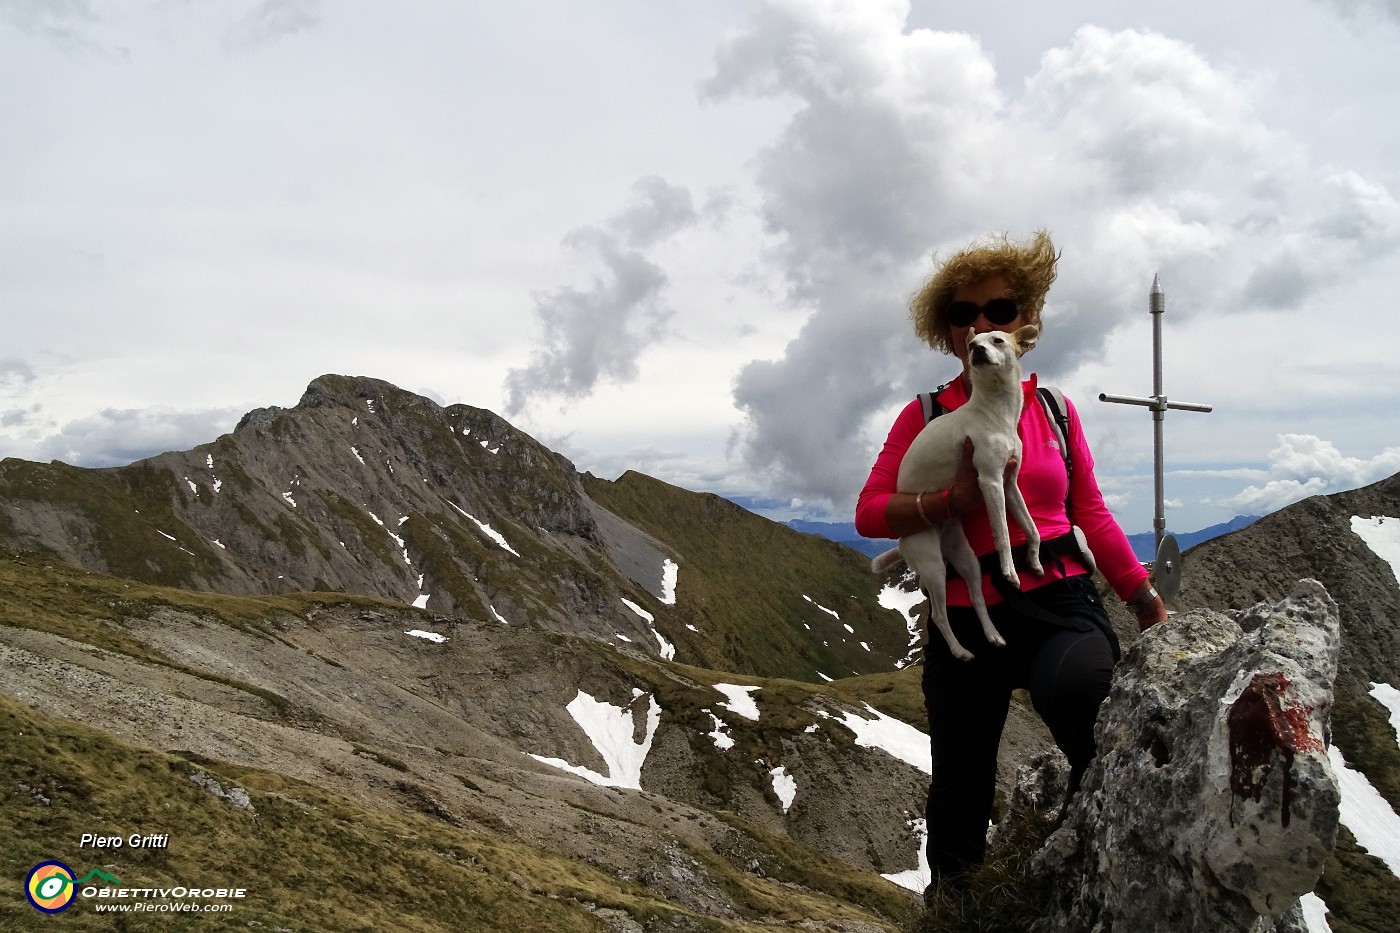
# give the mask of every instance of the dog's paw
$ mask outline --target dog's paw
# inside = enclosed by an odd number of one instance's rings
[[[973,653],[963,648],[959,647],[958,649],[951,651],[955,659],[962,662],[968,662],[974,659]]]
[[[1005,647],[1006,643],[1004,639],[999,634],[994,638],[990,638],[989,641],[992,646],[997,647]]]
[[[1028,562],[1028,569],[1037,577],[1043,576],[1045,572],[1041,563],[1037,559],[1031,562]]]

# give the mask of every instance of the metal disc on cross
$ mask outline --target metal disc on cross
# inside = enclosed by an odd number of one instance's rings
[[[1182,580],[1182,555],[1175,537],[1167,533],[1161,540],[1154,561],[1152,574],[1155,587],[1163,601],[1173,599],[1179,592]]]

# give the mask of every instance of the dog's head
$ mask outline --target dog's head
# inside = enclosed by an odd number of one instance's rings
[[[968,357],[972,368],[989,367],[999,369],[1014,369],[1020,357],[1035,346],[1039,332],[1037,326],[1027,324],[1010,333],[995,331],[979,334],[971,338],[968,345]]]

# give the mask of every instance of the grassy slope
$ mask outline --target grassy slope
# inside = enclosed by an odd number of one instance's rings
[[[173,585],[191,585],[197,576],[211,581],[223,575],[219,562],[205,542],[174,515],[170,503],[182,494],[169,473],[142,465],[106,470],[85,469],[57,462],[42,464],[10,458],[0,464],[0,497],[18,502],[33,500],[65,510],[72,535],[114,575]],[[8,521],[0,522],[0,533],[11,536]]]
[[[246,887],[251,895],[230,914],[200,917],[201,925],[246,928],[250,921],[293,930],[605,930],[583,904],[622,910],[642,923],[649,917],[683,919],[699,930],[764,929],[756,920],[734,924],[696,916],[634,884],[510,839],[475,834],[424,816],[369,808],[303,782],[225,763],[196,761],[124,743],[92,725],[61,720],[0,693],[0,876],[14,882],[0,885],[0,929],[45,929],[53,921],[27,906],[20,884],[32,865],[56,857],[81,874],[100,866],[133,887],[203,884]],[[151,586],[73,568],[45,556],[0,549],[0,623],[49,632],[256,693],[280,708],[286,702],[264,690],[172,664],[106,620],[139,617],[167,606],[249,631],[263,632],[268,620],[334,602],[402,610],[401,604],[337,594],[238,597]],[[905,898],[881,880],[722,811],[717,814],[756,841],[767,878],[749,874],[707,852],[691,852],[725,888],[744,917],[795,920],[816,917],[899,915],[908,908]],[[604,646],[583,642],[608,662],[626,665],[665,696],[662,704],[677,713],[714,698],[701,690],[693,702],[657,666],[615,655]],[[794,682],[764,681],[766,707],[778,712],[764,721],[769,730],[812,716],[798,709],[823,688]],[[170,850],[78,850],[78,838],[83,834],[170,833]],[[188,780],[196,770],[249,790],[257,818],[238,812]],[[76,929],[121,929],[83,902],[64,913],[64,923]],[[733,677],[671,664],[703,683]],[[842,691],[856,698],[869,678],[851,678]],[[160,923],[180,929],[196,920],[163,914]]]
[[[53,921],[27,906],[18,882],[40,860],[60,858],[81,875],[99,865],[131,887],[194,885],[247,888],[248,896],[232,913],[199,918],[202,927],[247,928],[253,920],[272,927],[329,930],[597,930],[603,927],[580,906],[583,901],[648,911],[657,908],[640,889],[626,890],[616,879],[510,841],[477,836],[423,817],[366,809],[305,784],[215,763],[197,763],[127,745],[85,725],[55,719],[0,695],[0,800],[0,870],[10,882],[0,887],[0,925],[7,929],[49,929]],[[133,832],[167,832],[171,836],[169,850],[77,849],[84,832],[127,835]],[[188,779],[196,770],[249,791],[257,818],[237,811]],[[63,914],[65,929],[113,929],[113,922],[82,900]],[[193,918],[168,920],[172,927],[191,926]]]
[[[879,608],[876,599],[881,582],[870,572],[868,561],[858,553],[817,536],[797,534],[714,495],[692,493],[631,471],[612,483],[585,474],[583,487],[596,502],[662,541],[679,556],[682,594],[676,609],[705,633],[706,666],[742,673],[817,682],[816,670],[838,678],[854,671],[865,675],[889,667],[884,658],[904,656],[908,635],[895,614]],[[840,621],[814,607],[814,603],[839,612]],[[868,641],[880,654],[862,650],[857,641]],[[842,625],[850,624],[857,634],[846,633]]]

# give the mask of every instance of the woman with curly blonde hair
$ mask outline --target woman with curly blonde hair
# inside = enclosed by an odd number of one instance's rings
[[[973,550],[987,560],[979,587],[1006,646],[998,649],[987,643],[971,604],[967,582],[951,575],[945,588],[949,620],[957,639],[974,650],[971,662],[957,661],[942,638],[927,639],[922,686],[928,715],[933,767],[927,807],[928,859],[934,877],[929,892],[941,884],[954,884],[982,860],[995,789],[997,753],[1013,690],[1023,687],[1071,765],[1070,792],[1074,792],[1095,751],[1093,729],[1099,705],[1106,696],[1119,647],[1092,577],[1095,566],[1118,596],[1133,607],[1141,630],[1167,618],[1165,608],[1103,499],[1076,409],[1063,395],[1040,391],[1034,372],[1023,383],[1023,407],[1018,429],[1023,444],[1017,482],[1042,539],[1043,576],[1025,570],[1025,535],[1012,523],[1010,540],[1019,547],[1020,590],[999,581],[994,544],[967,440],[957,475],[948,490],[927,490],[915,495],[896,491],[899,465],[907,449],[929,418],[965,404],[971,391],[968,345],[971,336],[995,330],[1009,333],[1028,323],[1040,327],[1046,296],[1056,276],[1057,252],[1044,229],[1022,244],[1001,235],[951,255],[912,299],[910,308],[916,334],[936,350],[957,356],[963,371],[932,394],[930,406],[917,398],[900,412],[857,500],[856,526],[864,537],[899,538],[950,518],[958,519]],[[1089,555],[1080,548],[1076,528],[1087,542]]]

